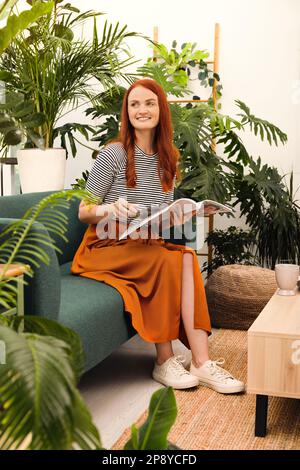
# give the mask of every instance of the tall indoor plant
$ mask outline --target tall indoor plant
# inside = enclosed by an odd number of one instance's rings
[[[2,54],[0,60],[0,80],[4,81],[7,97],[7,109],[2,105],[2,112],[9,112],[15,127],[7,125],[4,139],[6,144],[14,144],[21,139],[25,140],[25,148],[34,150],[19,153],[19,160],[22,189],[24,192],[53,189],[62,189],[64,184],[65,150],[53,151],[54,139],[63,131],[56,128],[58,119],[79,106],[82,101],[95,102],[100,87],[109,88],[114,84],[116,77],[122,77],[130,81],[130,76],[122,73],[122,69],[133,62],[131,58],[121,58],[120,54],[124,52],[124,40],[135,33],[126,32],[126,27],[108,25],[106,20],[102,31],[98,34],[96,18],[103,13],[88,11],[82,13],[69,4],[61,5],[60,0],[55,0],[52,12],[46,13],[24,33],[18,34]],[[87,20],[93,20],[93,37],[91,41],[79,39],[75,36],[77,27]],[[79,131],[86,137],[89,127],[73,122],[72,129],[67,131],[73,156],[77,150],[72,131]],[[22,179],[27,175],[31,178],[29,184]],[[20,100],[17,109],[13,104],[16,98]],[[31,5],[39,2],[27,0]],[[39,173],[35,173],[35,168],[39,168]],[[53,182],[49,182],[52,173]],[[45,147],[42,152],[38,147]],[[54,169],[55,160],[58,168]]]

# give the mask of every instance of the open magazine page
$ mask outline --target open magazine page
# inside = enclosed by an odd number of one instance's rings
[[[127,229],[120,235],[119,240],[123,239],[140,229],[146,229],[163,230],[175,225],[177,226],[185,224],[194,215],[203,216],[205,207],[212,207],[217,212],[221,213],[232,212],[232,210],[228,207],[215,201],[209,200],[198,202],[188,198],[180,198],[168,205],[153,205],[149,207],[143,206],[139,207],[140,211],[139,215],[131,221]]]

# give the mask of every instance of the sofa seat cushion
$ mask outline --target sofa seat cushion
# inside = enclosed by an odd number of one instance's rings
[[[130,338],[135,332],[131,326],[129,317],[124,311],[124,306],[122,297],[116,289],[104,283],[71,274],[70,269],[71,263],[67,263],[61,266],[61,301],[58,321],[75,331],[81,338],[86,358],[86,362],[85,369],[87,370],[94,366],[111,353],[111,351]]]

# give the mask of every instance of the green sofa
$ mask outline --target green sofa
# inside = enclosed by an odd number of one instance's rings
[[[68,244],[60,239],[55,241],[63,253],[59,254],[50,248],[46,248],[50,259],[49,266],[43,264],[36,270],[34,276],[25,288],[25,314],[30,314],[42,316],[58,321],[78,333],[82,341],[86,358],[85,371],[89,370],[105,358],[115,349],[136,333],[130,323],[129,315],[124,313],[123,299],[116,289],[104,283],[81,277],[72,275],[70,271],[71,262],[80,243],[87,226],[78,220],[78,200],[72,200],[70,207],[66,212],[69,221],[67,234]],[[45,192],[0,197],[0,232],[11,222],[22,217],[29,208],[51,193]],[[184,244],[184,239],[179,240],[174,233],[169,241]],[[38,230],[37,223],[33,230]]]

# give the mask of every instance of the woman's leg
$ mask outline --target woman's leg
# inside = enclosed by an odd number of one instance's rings
[[[174,356],[174,355],[171,342],[165,342],[163,343],[157,343],[155,344],[157,355],[157,359],[156,361],[158,365],[161,365],[162,364],[171,357]]]
[[[185,253],[183,256],[182,285],[182,296],[181,309],[183,322],[188,340],[191,348],[192,356],[192,361],[195,366],[199,367],[209,359],[208,344],[208,333],[204,330],[194,328],[194,285],[193,262],[193,255],[189,253]]]
[[[227,371],[218,366],[218,364],[223,364],[224,360],[220,361],[210,361],[208,350],[208,336],[206,331],[194,328],[194,283],[193,260],[193,256],[186,252],[183,256],[182,291],[182,317],[186,333],[192,352],[192,363],[190,369],[191,374],[199,378],[201,385],[205,385],[220,393],[235,393],[244,391],[244,385],[242,381],[237,380]]]

